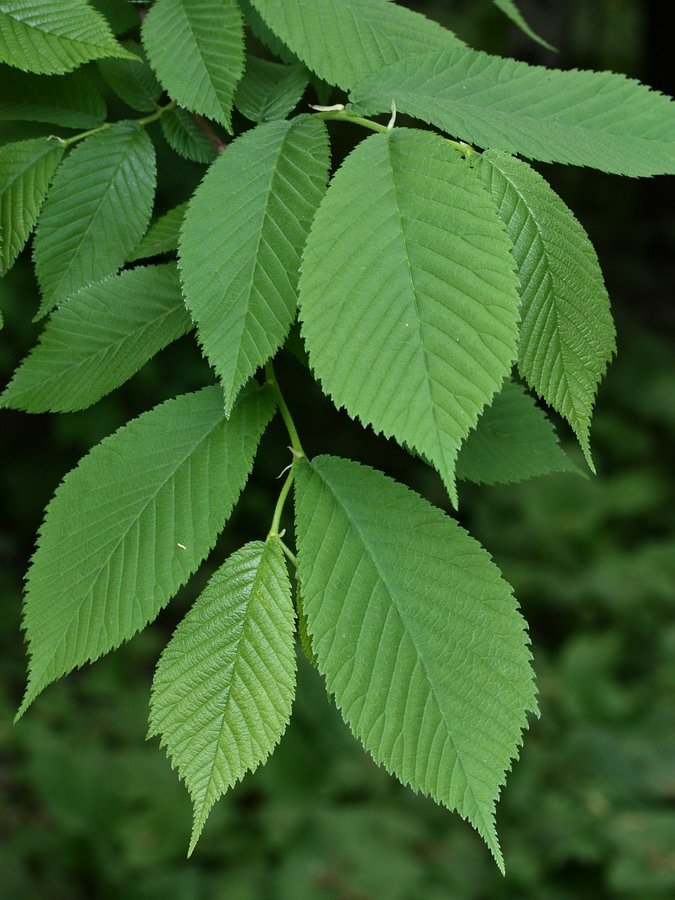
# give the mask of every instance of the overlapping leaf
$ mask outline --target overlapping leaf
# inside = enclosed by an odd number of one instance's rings
[[[289,720],[295,685],[294,611],[285,560],[277,541],[249,543],[234,553],[216,573],[178,627],[161,657],[153,681],[149,735],[161,735],[163,744],[189,790],[194,804],[194,821],[189,853],[193,850],[214,801],[267,758],[282,735]]]
[[[432,124],[468,142],[540,160],[590,166],[613,173],[635,176],[675,173],[675,102],[634,80],[610,72],[566,71],[549,69],[464,48],[431,52],[402,60],[364,79],[351,93],[352,111],[364,114],[388,111],[394,97],[398,110]]]
[[[560,446],[553,428],[545,414],[520,385],[508,380],[489,406],[483,412],[476,426],[460,449],[457,461],[457,475],[459,479],[488,484],[515,482],[553,472],[580,472]]]
[[[216,148],[204,131],[198,124],[193,114],[182,108],[178,107],[163,114],[160,123],[163,135],[171,148],[180,155],[195,162],[205,163],[212,162],[217,155]]]
[[[323,456],[299,467],[296,492],[298,563],[312,645],[320,668],[347,722],[375,759],[405,783],[457,811],[478,830],[503,868],[494,821],[495,800],[519,745],[527,711],[536,709],[525,627],[510,589],[484,549],[450,518],[405,487],[378,472],[346,460]]]
[[[105,18],[85,0],[1,0],[0,5],[0,60],[25,71],[41,74],[63,74],[90,60],[109,56],[133,58],[115,39]]]
[[[109,59],[99,62],[98,66],[105,80],[115,93],[125,101],[129,106],[142,112],[151,112],[157,107],[157,103],[162,93],[162,88],[144,57],[141,46],[135,42],[129,41],[124,45],[139,58],[135,60],[129,60]]]
[[[282,0],[251,0],[252,4],[275,34],[313,71],[323,79],[346,90],[351,88],[368,75],[379,71],[382,67],[411,55],[434,49],[440,50],[461,46],[462,42],[451,32],[421,15],[387,0]]]
[[[235,105],[244,116],[257,123],[286,117],[298,104],[308,84],[308,72],[301,64],[289,65],[280,64],[248,55],[244,75],[238,86],[235,96]]]
[[[128,257],[126,261],[130,262],[148,258],[176,250],[178,246],[179,234],[187,207],[187,201],[173,208],[155,221],[151,226],[141,242]]]
[[[509,243],[493,206],[474,170],[441,137],[427,132],[397,129],[386,135],[373,135],[356,147],[335,176],[315,218],[305,250],[299,289],[301,321],[311,364],[327,392],[352,415],[418,450],[437,467],[455,501],[454,466],[458,448],[511,368],[516,352],[518,309],[517,283]]]
[[[150,62],[167,91],[182,106],[219,122],[231,130],[231,112],[235,88],[243,72],[244,62],[243,24],[236,0],[156,0],[143,24],[143,40]]]
[[[180,242],[180,266],[186,301],[196,323],[199,342],[222,382],[228,409],[244,381],[282,345],[295,314],[297,284],[300,256],[312,219],[324,191],[328,164],[327,136],[323,123],[309,116],[300,116],[292,120],[265,123],[237,138],[212,166],[189,204]]]
[[[66,412],[85,408],[124,382],[161,349],[188,331],[192,325],[184,307],[175,263],[137,268],[114,276],[83,289],[54,311],[41,336],[38,344],[20,365],[0,399],[2,405],[35,413],[50,411]]]
[[[0,147],[0,275],[4,275],[12,265],[25,243],[38,216],[52,177],[63,155],[64,147],[56,141],[43,138],[6,144]]]
[[[477,167],[512,240],[514,257],[519,272],[522,313],[518,359],[519,370],[530,386],[569,421],[574,429],[589,464],[592,468],[589,443],[590,420],[598,384],[615,349],[615,335],[608,297],[596,254],[586,233],[573,214],[543,178],[526,163],[499,151],[490,151],[483,154]]]
[[[43,295],[40,312],[44,314],[79,289],[116,271],[146,232],[153,205],[156,178],[154,148],[145,131],[134,122],[120,122],[93,135],[75,147],[57,173],[38,224],[34,248],[35,268]]]
[[[556,48],[546,41],[532,29],[518,8],[513,0],[493,0],[495,5],[530,38],[547,49],[557,53]]]
[[[273,402],[265,389],[249,392],[225,419],[221,390],[216,385],[166,402],[137,418],[97,445],[65,478],[48,506],[28,576],[23,619],[30,653],[28,686],[19,715],[46,685],[76,667],[93,660],[122,643],[151,621],[207,555],[228,517],[249,474],[258,440],[273,411]]]
[[[74,128],[91,129],[104,120],[106,113],[105,103],[87,73],[78,71],[65,75],[48,78],[18,71],[7,66],[0,66],[0,81],[2,88],[0,95],[0,120],[18,120],[39,121]]]

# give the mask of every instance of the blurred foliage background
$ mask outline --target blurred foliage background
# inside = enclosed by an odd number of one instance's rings
[[[193,858],[185,859],[192,814],[187,794],[156,742],[144,743],[153,665],[177,622],[211,572],[234,547],[266,533],[278,485],[274,478],[286,463],[285,434],[276,423],[265,438],[251,484],[209,562],[151,627],[111,655],[48,689],[17,727],[11,722],[24,686],[25,657],[20,631],[20,586],[43,509],[62,476],[92,444],[138,413],[176,394],[212,380],[191,339],[172,345],[122,389],[89,410],[59,417],[2,412],[0,560],[0,895],[7,900],[117,898],[152,900],[475,900],[498,898],[667,898],[675,896],[675,487],[672,468],[675,415],[674,314],[675,180],[630,181],[585,170],[540,166],[591,234],[605,271],[617,318],[619,354],[600,391],[592,438],[599,475],[591,480],[565,474],[501,488],[463,487],[461,519],[492,553],[516,591],[530,626],[542,717],[533,721],[499,806],[498,821],[508,872],[503,879],[477,836],[458,817],[401,787],[365,755],[327,699],[318,674],[300,659],[298,696],[291,725],[271,761],[217,804]],[[410,0],[409,5],[442,20],[475,47],[549,65],[614,69],[639,78],[667,93],[675,93],[666,6],[656,0],[519,0],[533,28],[560,50],[555,56],[522,36],[487,0]],[[401,478],[441,506],[446,502],[439,480],[391,444],[356,427],[323,400],[301,366],[289,355],[278,370],[309,451],[351,455]],[[6,380],[35,338],[36,287],[27,254],[0,286],[6,325],[0,336],[0,377]],[[188,197],[203,168],[174,160],[163,147],[159,212]],[[46,130],[27,124],[1,128],[0,141],[20,139]],[[111,118],[129,114],[109,97]]]

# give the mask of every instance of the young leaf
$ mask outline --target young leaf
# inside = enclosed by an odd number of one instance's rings
[[[177,250],[180,230],[188,204],[184,202],[170,210],[153,223],[141,242],[127,258],[127,263],[148,258],[172,251]]]
[[[155,110],[159,99],[162,93],[162,88],[149,65],[144,59],[144,55],[140,45],[133,41],[126,41],[125,46],[139,58],[132,60],[125,60],[109,59],[98,62],[98,66],[104,79],[111,88],[127,105],[141,112],[151,112]]]
[[[116,41],[105,18],[84,0],[3,0],[0,9],[0,60],[25,71],[41,74],[63,74],[90,60],[106,57],[136,58]]]
[[[150,62],[167,91],[180,105],[221,123],[231,132],[231,114],[234,92],[244,68],[243,24],[236,0],[157,0],[144,21],[142,30],[143,40]]]
[[[526,163],[499,151],[488,151],[480,158],[477,169],[491,195],[513,245],[513,255],[518,269],[522,307],[518,361],[519,370],[530,386],[569,421],[576,433],[589,465],[593,468],[589,443],[590,421],[597,387],[615,350],[615,334],[608,297],[595,251],[585,231],[569,209],[541,176]]]
[[[50,411],[65,412],[82,409],[92,404],[128,379],[161,349],[187,332],[192,326],[184,307],[175,263],[138,268],[115,275],[81,290],[54,311],[40,338],[40,342],[22,362],[0,399],[0,405],[35,413]]]
[[[153,682],[149,736],[162,735],[162,742],[190,793],[194,807],[194,823],[188,856],[192,853],[213,803],[248,772],[266,760],[283,734],[289,720],[295,685],[294,611],[285,560],[277,541],[251,542],[234,553],[216,573],[177,628],[160,659]]]
[[[312,219],[325,188],[328,165],[328,145],[325,127],[318,119],[302,115],[291,120],[265,123],[237,138],[209,170],[188,207],[180,243],[180,266],[186,302],[196,322],[198,338],[205,354],[221,379],[228,410],[243,382],[281,346],[296,312],[296,290],[300,256]]]
[[[301,64],[289,65],[280,64],[248,55],[244,75],[237,88],[234,101],[235,105],[244,116],[254,122],[258,123],[286,117],[294,110],[301,98],[309,82],[307,70]]]
[[[475,430],[471,432],[459,452],[456,470],[458,479],[488,484],[515,482],[553,472],[580,472],[560,446],[550,421],[520,385],[507,380],[490,405],[483,411]]]
[[[428,52],[388,66],[367,78],[352,91],[350,112],[366,114],[389,111],[393,97],[399,111],[434,125],[463,140],[487,148],[499,149],[544,161],[590,166],[607,172],[635,176],[675,173],[675,102],[636,81],[611,72],[561,71],[494,56],[462,47],[448,52]]]
[[[57,173],[37,226],[34,248],[35,268],[43,295],[40,314],[44,314],[80,288],[115,272],[146,231],[153,205],[156,174],[153,144],[143,129],[132,121],[118,123],[91,136],[76,146]]]
[[[308,3],[303,0],[250,0],[270,28],[309,68],[326,81],[348,90],[368,75],[379,71],[382,67],[413,54],[420,54],[432,49],[443,50],[464,45],[453,33],[421,15],[387,0],[314,0]]]
[[[529,25],[518,8],[513,0],[493,0],[494,4],[502,12],[530,38],[552,52],[557,52],[557,49],[538,35]]]
[[[0,120],[16,120],[39,121],[66,127],[88,129],[99,125],[105,118],[106,106],[88,74],[81,70],[65,75],[48,78],[18,71],[7,66],[0,66],[0,82],[3,87],[0,96]]]
[[[509,588],[485,550],[454,521],[407,488],[375,470],[340,458],[321,456],[298,467],[296,494],[298,562],[313,650],[345,720],[377,761],[401,780],[461,814],[478,830],[503,870],[503,863],[494,824],[495,802],[521,740],[528,710],[537,711],[524,621]]]
[[[196,122],[193,114],[182,108],[178,107],[170,110],[162,115],[160,122],[162,132],[169,146],[180,155],[187,159],[201,163],[211,163],[217,155],[215,146]]]
[[[11,267],[26,241],[38,216],[52,177],[64,153],[64,147],[56,141],[45,138],[37,138],[29,140],[0,146],[0,233],[2,237],[0,244],[0,275],[4,275]]]
[[[273,411],[273,401],[265,389],[249,392],[234,408],[229,420],[225,418],[221,390],[214,385],[166,402],[139,417],[100,443],[65,477],[48,507],[28,576],[23,618],[30,654],[28,687],[18,715],[22,714],[45,686],[74,668],[94,660],[125,641],[150,622],[207,555],[225,523],[249,474],[259,438]]]
[[[299,290],[303,334],[313,369],[335,402],[379,431],[411,445],[436,465],[455,503],[454,467],[458,448],[511,368],[516,352],[518,311],[517,280],[503,227],[475,172],[443,138],[427,132],[396,128],[388,134],[372,135],[356,147],[336,174],[314,220],[304,254]]]

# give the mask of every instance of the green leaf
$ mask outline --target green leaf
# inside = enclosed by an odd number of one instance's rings
[[[0,82],[3,86],[0,96],[0,120],[19,120],[38,121],[73,128],[89,129],[99,125],[106,116],[106,105],[89,77],[83,70],[60,76],[46,77],[18,71],[7,66],[0,66]]]
[[[252,4],[270,28],[309,68],[326,81],[348,90],[370,74],[378,72],[382,67],[413,54],[419,54],[432,49],[442,50],[464,45],[453,33],[421,15],[387,0],[312,0],[308,3],[303,0],[252,0]]]
[[[40,338],[40,342],[22,362],[0,399],[1,405],[34,413],[49,411],[66,412],[86,408],[126,381],[160,350],[190,330],[192,326],[184,307],[175,263],[138,268],[115,275],[81,290],[54,311]]]
[[[295,685],[294,613],[285,559],[277,541],[249,543],[233,554],[216,573],[177,628],[160,659],[153,682],[149,736],[162,735],[162,742],[190,793],[194,807],[194,823],[188,856],[192,853],[213,804],[222,794],[267,759],[282,735],[289,721]]]
[[[196,121],[193,114],[182,108],[174,108],[163,114],[160,123],[162,132],[167,142],[175,152],[187,159],[201,163],[208,163],[213,161],[217,155],[216,148]]]
[[[89,0],[92,6],[105,16],[112,30],[115,35],[123,34],[138,25],[139,20],[137,12],[133,5],[134,1],[124,0]]]
[[[0,275],[4,275],[11,267],[26,241],[38,216],[52,177],[64,153],[64,147],[55,141],[43,137],[0,146],[0,232],[2,239],[0,246]]]
[[[388,436],[410,445],[436,465],[455,503],[454,464],[460,445],[510,370],[516,354],[518,309],[517,283],[507,237],[477,174],[443,138],[427,132],[396,128],[387,134],[372,135],[356,147],[337,172],[314,220],[304,254],[299,290],[303,334],[313,369],[336,404]]]
[[[457,461],[457,475],[459,479],[488,484],[515,482],[553,472],[580,472],[559,445],[554,429],[545,414],[535,403],[533,399],[520,385],[507,380],[490,405],[483,412],[476,426],[460,449]]]
[[[545,180],[526,163],[499,151],[489,151],[482,155],[477,169],[491,195],[513,245],[513,255],[518,269],[522,307],[518,361],[519,370],[530,386],[570,422],[576,433],[589,465],[593,470],[589,442],[590,419],[598,385],[615,350],[615,334],[608,297],[595,251],[582,226]]]
[[[151,226],[141,242],[127,258],[127,262],[131,262],[152,257],[169,252],[177,250],[180,230],[188,204],[184,202],[175,207],[156,220]]]
[[[180,242],[180,266],[186,303],[196,323],[199,342],[222,382],[228,410],[242,384],[281,347],[296,312],[300,254],[325,187],[328,165],[328,145],[325,125],[314,117],[300,116],[291,120],[265,123],[237,138],[211,167],[189,204]]]
[[[127,58],[135,58],[116,41],[105,18],[84,0],[0,0],[0,60],[25,71],[41,74],[63,74],[90,60],[109,56]]]
[[[635,176],[675,173],[675,102],[636,81],[610,72],[570,71],[554,70],[463,48],[445,52],[432,52],[409,58],[385,68],[365,80],[352,91],[350,111],[365,115],[389,111],[393,97],[399,111],[414,116],[466,141],[485,148],[495,148],[540,160],[591,166],[606,172]]]
[[[44,314],[80,288],[115,272],[138,243],[147,229],[153,205],[156,175],[154,151],[151,140],[142,128],[134,122],[120,122],[91,136],[75,147],[58,171],[46,200],[37,228],[34,247],[36,273],[43,295],[40,314]]]
[[[29,682],[19,716],[46,685],[78,666],[94,660],[125,641],[152,620],[212,549],[248,477],[258,441],[273,411],[273,401],[265,389],[248,392],[226,420],[220,388],[213,386],[166,402],[139,417],[100,443],[66,476],[48,507],[28,574],[23,623],[29,646]]]
[[[231,132],[231,112],[235,88],[243,72],[244,60],[243,24],[236,0],[157,0],[144,21],[142,30],[143,40],[149,59],[160,80],[173,99],[186,108],[219,122]]]
[[[237,88],[234,101],[237,108],[247,118],[257,123],[286,117],[294,110],[304,93],[309,81],[307,70],[301,64],[287,65],[276,63],[249,55],[247,59],[245,73]]]
[[[298,64],[298,59],[269,27],[248,0],[238,0],[246,26],[255,37],[279,59],[288,64]]]
[[[377,761],[405,783],[457,811],[477,829],[503,869],[494,820],[495,802],[521,740],[528,710],[537,711],[524,621],[509,588],[485,550],[454,521],[409,489],[376,471],[346,460],[322,455],[298,468],[296,494],[298,562],[313,650],[345,720]]]
[[[513,0],[493,0],[494,4],[502,12],[530,38],[552,52],[558,52],[556,48],[539,36],[529,25],[518,8]]]
[[[138,58],[134,60],[108,59],[99,62],[98,66],[104,79],[111,88],[127,105],[141,112],[153,112],[157,107],[158,101],[162,93],[162,88],[144,57],[142,47],[136,41],[128,41],[123,44]]]

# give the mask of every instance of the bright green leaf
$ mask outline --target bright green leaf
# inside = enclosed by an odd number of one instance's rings
[[[615,334],[608,297],[595,251],[583,228],[568,208],[543,178],[526,163],[499,151],[490,151],[483,154],[477,167],[504,223],[513,245],[513,254],[519,274],[522,311],[518,365],[521,373],[531,387],[569,421],[576,433],[589,465],[593,468],[589,444],[590,419],[598,385],[615,350]]]
[[[509,587],[485,550],[454,521],[412,491],[380,473],[344,459],[322,456],[298,468],[296,495],[298,562],[313,651],[345,720],[377,761],[401,780],[461,814],[479,831],[503,869],[494,820],[495,802],[521,740],[528,710],[537,711],[524,621]]]
[[[143,40],[150,62],[167,91],[181,106],[220,122],[231,132],[231,112],[235,88],[243,72],[244,62],[243,24],[236,0],[156,0],[143,23]]]
[[[153,682],[149,736],[162,735],[162,742],[190,793],[194,807],[194,822],[189,854],[194,848],[214,801],[266,759],[281,737],[289,721],[295,685],[294,611],[285,560],[278,541],[251,542],[234,553],[215,574],[176,630],[159,661]]]
[[[552,52],[557,52],[556,48],[539,36],[529,25],[513,0],[493,0],[494,4],[524,33],[533,40]]]
[[[12,265],[28,238],[39,213],[53,175],[64,153],[64,147],[56,141],[43,138],[29,140],[0,146],[0,231],[2,238],[0,245],[0,275],[4,275]]]
[[[162,93],[162,88],[150,67],[144,58],[142,47],[136,41],[128,41],[124,44],[138,59],[133,60],[119,59],[110,59],[99,61],[98,66],[106,82],[123,101],[132,108],[142,112],[153,112],[157,107],[158,101]]]
[[[94,134],[75,147],[58,171],[37,226],[34,248],[35,268],[43,295],[40,314],[44,314],[79,289],[116,271],[145,233],[152,210],[156,178],[154,149],[146,132],[134,122],[119,122],[109,128]]]
[[[229,419],[225,418],[221,389],[213,386],[166,402],[134,420],[100,443],[66,476],[48,507],[28,574],[23,623],[29,646],[29,682],[19,716],[47,684],[73,669],[95,659],[127,640],[152,620],[208,554],[225,523],[250,472],[257,444],[274,407],[266,389],[251,391],[235,406]]]
[[[201,163],[208,163],[213,161],[217,155],[216,148],[204,131],[198,124],[193,114],[180,107],[165,112],[160,120],[161,130],[167,142],[175,152],[187,159]]]
[[[0,60],[25,71],[41,74],[63,74],[90,60],[109,56],[135,58],[116,41],[105,18],[84,0],[0,0]]]
[[[177,250],[180,230],[188,204],[185,202],[175,207],[156,220],[151,226],[141,242],[127,258],[127,262],[131,262],[152,257],[172,251]]]
[[[80,71],[60,76],[47,77],[21,72],[6,66],[0,66],[0,81],[2,88],[0,95],[0,120],[18,120],[39,121],[66,127],[88,129],[97,126],[104,120],[106,113],[105,103],[87,73]]]
[[[237,89],[234,102],[239,111],[250,120],[258,123],[286,117],[298,104],[309,82],[307,70],[301,64],[289,65],[276,63],[249,55],[247,59],[245,73]]]
[[[350,111],[366,114],[389,111],[393,97],[399,111],[430,123],[459,138],[485,148],[495,148],[540,160],[591,166],[606,172],[636,176],[675,173],[675,102],[636,81],[610,72],[571,71],[554,70],[463,48],[445,52],[428,52],[388,66],[365,80],[352,91]]]
[[[161,349],[187,332],[192,326],[184,307],[175,263],[138,268],[115,275],[81,290],[54,311],[36,346],[20,365],[0,399],[2,405],[35,413],[50,411],[66,412],[86,408],[127,380]]]
[[[303,334],[313,369],[336,404],[383,433],[411,446],[436,465],[455,502],[454,467],[458,448],[510,370],[516,354],[518,308],[517,283],[507,237],[479,177],[446,141],[432,133],[396,128],[388,134],[372,135],[356,147],[336,174],[314,220],[304,254],[299,290]]]
[[[368,75],[410,55],[462,46],[462,42],[451,32],[423,16],[387,0],[273,0],[250,0],[272,31],[313,71],[323,79],[346,90],[351,88]]]
[[[483,412],[476,426],[460,449],[457,461],[457,475],[459,479],[488,484],[515,482],[553,472],[580,472],[560,446],[553,428],[545,414],[519,384],[507,380],[490,405]]]
[[[221,379],[228,409],[242,384],[281,347],[296,312],[296,290],[300,257],[313,216],[324,192],[328,166],[328,142],[324,124],[311,116],[300,116],[288,121],[267,122],[238,137],[211,167],[189,205],[180,242],[180,266],[186,302],[197,325],[197,335],[206,356]]]

